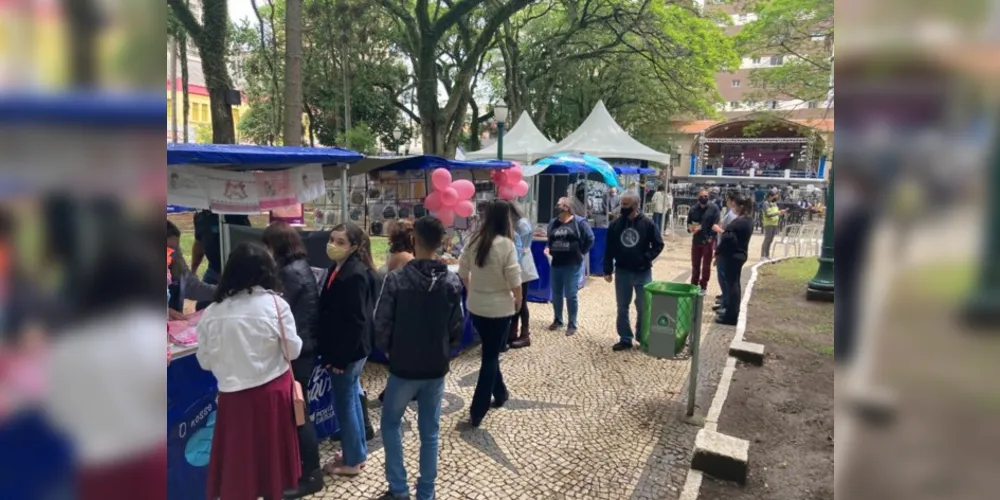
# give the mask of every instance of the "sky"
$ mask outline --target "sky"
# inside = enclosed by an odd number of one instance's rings
[[[229,0],[228,5],[229,16],[232,21],[239,21],[245,18],[254,19],[254,11],[250,0]],[[266,0],[259,0],[258,6],[267,5]]]

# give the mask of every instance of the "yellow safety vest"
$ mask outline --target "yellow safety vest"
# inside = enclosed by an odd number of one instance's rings
[[[780,212],[779,209],[775,203],[767,203],[765,209],[763,216],[763,225],[766,227],[774,227],[779,225]]]

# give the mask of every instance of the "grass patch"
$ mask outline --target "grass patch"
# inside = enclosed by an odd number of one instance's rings
[[[805,284],[814,277],[819,267],[819,262],[814,256],[790,259],[761,267],[762,275],[779,277],[782,280]]]

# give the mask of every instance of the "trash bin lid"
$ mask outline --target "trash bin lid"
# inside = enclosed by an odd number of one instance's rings
[[[665,295],[679,297],[693,297],[700,294],[700,287],[697,285],[693,285],[685,283],[655,281],[649,283],[644,286],[644,290],[654,295]]]

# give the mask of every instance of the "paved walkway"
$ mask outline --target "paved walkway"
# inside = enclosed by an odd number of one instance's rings
[[[553,315],[548,304],[531,304],[532,347],[502,354],[501,366],[512,397],[504,409],[491,410],[480,429],[467,428],[468,409],[479,368],[479,348],[473,348],[454,359],[447,381],[442,416],[437,497],[442,500],[458,499],[525,500],[564,499],[624,499],[651,500],[678,498],[690,463],[690,453],[697,428],[679,422],[684,410],[689,360],[657,360],[636,350],[614,353],[616,309],[613,286],[593,277],[581,292],[580,330],[574,338],[545,331]],[[362,475],[353,479],[327,477],[327,489],[313,498],[336,499],[370,499],[385,492],[384,453],[379,435],[369,443],[368,467]],[[720,374],[734,329],[711,324],[712,311],[706,307],[698,409],[704,415]],[[654,267],[654,280],[686,281],[690,275],[689,241],[685,237],[670,243]],[[404,446],[411,488],[416,480],[418,443],[415,407],[405,413]],[[385,367],[369,363],[363,375],[363,386],[373,397],[383,389],[388,374]],[[326,461],[337,445],[326,443],[322,451]],[[719,292],[714,272],[709,297]],[[378,427],[379,412],[376,399],[372,422]],[[751,242],[759,254],[760,233]]]

